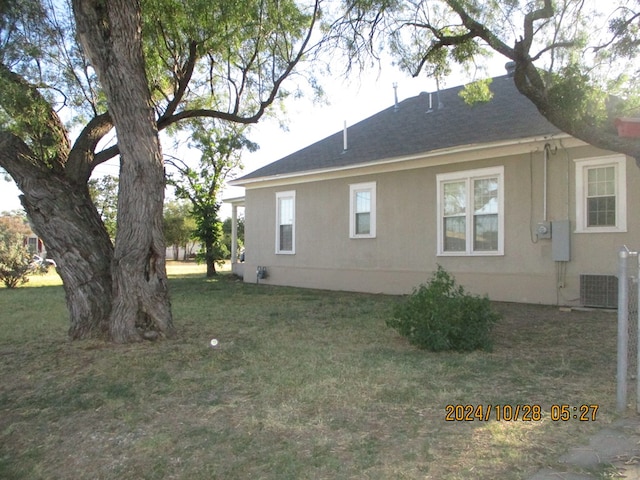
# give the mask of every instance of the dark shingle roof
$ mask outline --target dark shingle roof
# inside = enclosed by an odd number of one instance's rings
[[[443,106],[438,110],[438,94],[431,95],[432,111],[429,112],[430,95],[426,93],[399,102],[397,110],[394,105],[348,128],[348,149],[343,152],[343,132],[341,131],[248,174],[234,181],[240,184],[245,180],[347,166],[461,146],[555,134],[561,132],[543,117],[528,99],[518,92],[512,78],[504,76],[494,78],[490,86],[494,96],[489,102],[472,105],[465,104],[458,94],[463,87],[453,87],[439,92],[439,99]]]

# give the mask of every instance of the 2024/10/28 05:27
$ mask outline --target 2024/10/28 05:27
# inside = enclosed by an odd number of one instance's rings
[[[502,405],[498,404],[476,405],[449,404],[445,408],[445,421],[488,421],[492,419],[499,421],[541,421],[543,418],[541,405],[535,404],[512,405],[508,404]],[[588,421],[595,421],[599,405],[595,404],[575,406],[560,404],[552,404],[550,411],[550,420],[555,421],[567,421],[571,420]]]

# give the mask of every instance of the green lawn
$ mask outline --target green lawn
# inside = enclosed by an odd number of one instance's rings
[[[557,308],[496,303],[504,317],[495,330],[494,352],[432,353],[416,350],[384,324],[397,297],[307,290],[241,283],[227,273],[205,280],[200,266],[170,264],[170,284],[178,339],[129,346],[67,341],[64,293],[56,275],[35,279],[15,290],[0,289],[0,478],[15,479],[380,479],[519,479],[557,461],[559,455],[614,419],[616,316],[606,312],[559,312]],[[446,405],[541,405],[543,417],[538,421],[445,421]],[[551,421],[551,404],[598,404],[597,421]],[[216,349],[209,346],[212,338],[220,340]]]

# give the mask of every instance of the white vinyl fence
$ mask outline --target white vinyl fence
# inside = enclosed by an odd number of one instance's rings
[[[633,385],[634,379],[636,383],[635,395],[636,411],[640,414],[640,354],[638,350],[640,346],[639,336],[640,332],[640,312],[638,308],[638,302],[640,286],[640,257],[637,251],[630,251],[626,246],[621,248],[619,252],[618,275],[618,307],[617,311],[618,319],[617,358],[617,410],[621,412],[627,408],[629,389],[629,384]]]

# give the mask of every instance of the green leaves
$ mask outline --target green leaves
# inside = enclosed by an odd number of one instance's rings
[[[396,306],[392,318],[386,321],[387,326],[395,329],[412,344],[420,348],[435,351],[453,350],[458,351],[470,351],[478,349],[490,350],[492,345],[491,329],[500,316],[493,312],[488,298],[469,295],[456,283],[455,279],[439,265],[437,270],[429,282],[418,287],[406,301]]]
[[[344,37],[348,51],[363,57],[363,52],[378,58],[380,49],[389,46],[396,63],[415,76],[421,73],[440,81],[455,70],[456,63],[475,77],[484,74],[483,62],[490,48],[516,64],[514,80],[520,92],[529,98],[546,118],[559,129],[594,146],[640,158],[640,145],[636,139],[620,138],[613,127],[615,115],[637,116],[640,112],[640,72],[635,61],[640,43],[640,4],[635,0],[616,0],[592,3],[575,0],[524,2],[517,0],[446,0],[439,2],[403,0],[384,8],[375,2],[352,0],[345,22],[348,26],[337,30]],[[486,85],[473,84],[461,94],[466,102],[488,101],[490,93]],[[363,64],[362,58],[350,62]]]
[[[0,279],[7,288],[14,288],[29,281],[27,275],[31,269],[31,254],[28,249],[24,244],[25,235],[30,231],[24,219],[19,216],[10,215],[0,217]]]
[[[583,67],[577,64],[570,64],[555,75],[548,92],[549,102],[562,112],[569,121],[576,125],[584,124],[597,126],[607,124],[607,93],[603,89],[593,82],[588,73],[583,71]]]
[[[91,197],[94,204],[100,216],[111,239],[115,239],[117,222],[118,185],[118,178],[110,175],[106,175],[96,179],[91,179],[88,184]]]
[[[196,225],[188,202],[172,201],[165,206],[163,218],[163,228],[166,244],[170,246],[185,247],[185,253],[187,249],[186,247],[193,238]]]
[[[191,213],[195,221],[194,237],[198,239],[206,249],[202,257],[212,271],[214,262],[224,259],[229,254],[223,244],[223,236],[222,225],[218,216],[220,205],[219,194],[226,179],[233,175],[235,170],[241,168],[241,155],[243,150],[254,151],[259,147],[245,136],[248,127],[225,122],[193,121],[191,125],[193,129],[189,146],[201,152],[201,157],[196,166],[179,159],[170,159],[166,162],[177,171],[167,178],[167,183],[175,188],[176,198],[189,201]]]
[[[298,61],[314,18],[314,11],[293,0],[261,0],[213,2],[202,0],[179,1],[175,0],[143,0],[142,5],[147,72],[154,97],[161,111],[177,99],[181,105],[180,110],[210,109],[209,115],[216,116],[215,112],[250,117],[261,111],[263,102],[272,102],[281,82],[288,74],[290,67]]]
[[[493,94],[490,89],[492,79],[486,79],[473,82],[468,84],[460,91],[459,95],[467,104],[472,105],[479,103],[485,103],[489,101],[493,98]]]

